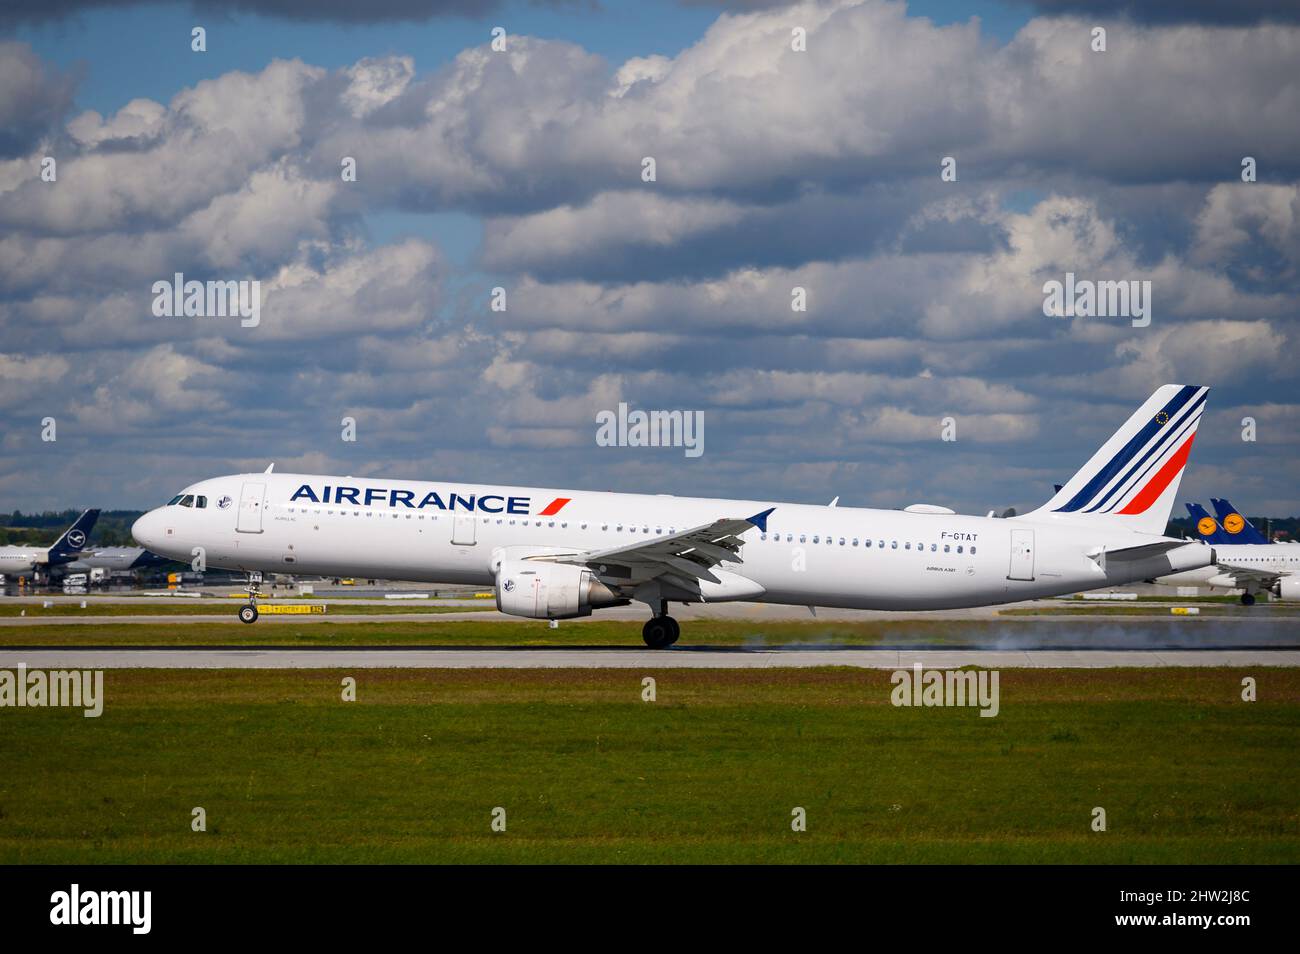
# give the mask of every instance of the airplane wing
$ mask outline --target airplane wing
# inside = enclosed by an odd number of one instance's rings
[[[1252,582],[1257,583],[1265,587],[1270,587],[1282,577],[1291,575],[1290,573],[1249,567],[1236,566],[1231,564],[1219,563],[1217,567],[1221,575],[1231,578],[1236,585],[1242,585]]]
[[[774,507],[748,518],[725,518],[678,533],[616,547],[573,554],[540,554],[526,559],[556,562],[586,566],[620,586],[634,585],[652,579],[659,579],[698,594],[700,580],[720,583],[712,569],[724,562],[739,564],[743,562],[739,552],[744,542],[740,535],[754,527],[765,533],[768,518]]]

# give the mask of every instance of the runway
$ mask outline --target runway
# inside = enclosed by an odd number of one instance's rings
[[[0,651],[0,668],[78,669],[158,668],[163,669],[527,669],[550,668],[581,669],[752,669],[842,666],[871,669],[908,669],[918,663],[924,667],[946,669],[973,666],[995,669],[1077,669],[1199,667],[1300,667],[1300,650],[989,650],[835,649],[831,648],[757,649],[683,647],[658,651],[631,648],[409,649],[372,648],[362,649],[92,649],[38,648]]]

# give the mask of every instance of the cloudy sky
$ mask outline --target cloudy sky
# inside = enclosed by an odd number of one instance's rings
[[[1300,18],[1295,4],[1098,0],[978,3],[829,0],[808,3],[570,2],[200,0],[166,7],[115,0],[13,0],[0,13],[0,509],[153,506],[199,477],[265,469],[744,497],[888,507],[926,501],[974,512],[1042,503],[1159,383],[1210,385],[1214,389],[1180,497],[1228,496],[1251,513],[1295,514],[1300,460],[1300,378],[1296,358],[1300,249]],[[596,413],[619,406],[703,411],[706,452],[596,446]],[[262,323],[154,316],[152,284],[181,272],[187,279],[260,281]],[[1152,319],[1046,317],[1042,285],[1070,272],[1081,278],[1151,282]],[[342,417],[356,418],[357,441],[342,441]],[[791,310],[793,287],[807,289],[807,311]],[[957,441],[941,441],[942,418],[955,418]],[[356,159],[357,181],[342,180],[342,157]],[[206,52],[191,50],[193,27],[206,29]],[[1257,182],[1242,182],[1242,158],[1254,158]],[[506,289],[506,311],[491,310],[492,288]],[[657,181],[642,181],[643,158],[655,157]],[[956,182],[941,179],[943,157],[956,159]],[[44,417],[56,419],[57,441],[41,440]],[[43,158],[56,159],[56,181],[42,181]],[[1094,27],[1106,29],[1106,52],[1092,50]],[[496,26],[507,31],[504,53],[489,45]],[[1254,418],[1257,441],[1242,441],[1244,417]]]

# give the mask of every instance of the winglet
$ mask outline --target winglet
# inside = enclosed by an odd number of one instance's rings
[[[765,533],[767,529],[767,520],[770,515],[775,510],[775,506],[762,512],[747,518],[749,523],[757,527],[760,531]]]

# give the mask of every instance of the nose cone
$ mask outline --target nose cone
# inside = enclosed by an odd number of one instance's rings
[[[131,532],[135,541],[144,548],[156,550],[161,543],[161,533],[162,517],[156,509],[143,515],[134,522]]]

